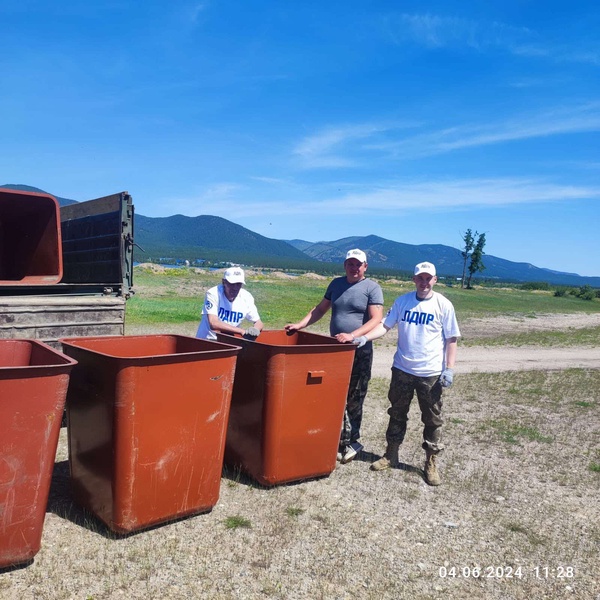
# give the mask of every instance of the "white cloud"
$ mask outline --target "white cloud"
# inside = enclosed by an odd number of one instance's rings
[[[517,56],[552,60],[558,62],[569,62],[586,63],[596,66],[600,65],[600,53],[597,46],[590,46],[584,41],[569,40],[568,44],[554,40],[550,41],[543,39],[542,35],[527,27],[512,25],[495,21],[478,21],[469,19],[428,14],[403,14],[387,18],[387,27],[395,43],[399,44],[411,42],[431,49],[465,47],[480,51],[491,49],[499,49]]]
[[[193,214],[211,214],[210,207],[222,215],[235,215],[237,219],[261,215],[282,216],[305,215],[313,210],[318,213],[320,219],[333,218],[341,214],[372,215],[376,212],[380,215],[406,213],[416,210],[421,214],[453,209],[460,210],[473,207],[491,207],[528,204],[546,202],[566,202],[574,200],[589,200],[595,203],[600,197],[600,187],[557,184],[541,180],[510,178],[441,180],[434,182],[419,182],[411,181],[381,185],[374,192],[372,184],[364,184],[360,190],[354,185],[354,191],[332,196],[330,188],[305,190],[300,201],[286,196],[286,186],[281,191],[279,197],[270,201],[257,201],[224,195],[218,198],[210,191],[193,200],[185,201],[185,205],[197,207]],[[230,189],[226,183],[223,189]]]
[[[188,10],[188,19],[194,24],[198,24],[200,21],[203,13],[207,10],[208,6],[208,2],[199,2],[190,6]]]
[[[296,144],[292,151],[294,155],[300,158],[300,168],[343,168],[357,165],[357,157],[350,155],[365,148],[361,142],[389,135],[392,131],[417,126],[413,123],[383,122],[381,123],[366,123],[325,128],[321,131],[306,137]],[[368,143],[372,147],[372,142]]]
[[[403,14],[396,17],[388,17],[388,26],[391,30],[392,36],[397,43],[413,42],[431,48],[464,46],[476,49],[482,49],[490,47],[500,47],[511,51],[526,43],[534,37],[533,32],[526,27],[517,27],[497,22],[480,22],[468,19],[427,14]]]
[[[254,176],[249,179],[251,179],[263,183],[270,185],[291,185],[291,181],[290,183],[287,179],[271,177],[263,176]]]
[[[238,206],[236,199],[244,191],[244,187],[238,184],[223,182],[208,187],[200,193],[191,197],[173,197],[169,198],[162,204],[162,211],[165,217],[174,214],[194,215],[207,214],[217,214],[224,215],[223,207],[230,206]]]
[[[567,52],[564,54],[558,56],[558,60],[563,60],[567,62],[572,62],[585,63],[590,64],[594,66],[600,66],[600,53],[596,50],[582,50],[575,52]]]
[[[344,167],[352,165],[352,160],[331,154],[334,150],[346,147],[349,142],[370,137],[380,129],[368,124],[358,124],[360,125],[334,127],[328,128],[314,135],[305,138],[299,142],[293,150],[293,153],[301,158],[302,166],[311,168],[334,167]]]
[[[358,213],[376,211],[385,212],[408,211],[415,209],[448,209],[457,208],[503,206],[518,204],[600,198],[600,188],[578,186],[560,185],[541,181],[521,179],[500,179],[484,179],[441,181],[430,183],[414,183],[385,187],[374,192],[356,193],[348,195],[340,199],[327,200],[320,205],[320,209],[335,211],[340,210]]]
[[[304,168],[345,168],[351,166],[358,166],[375,157],[394,160],[420,158],[462,149],[543,137],[576,133],[600,131],[600,102],[591,102],[576,106],[562,107],[531,114],[524,114],[511,119],[482,124],[461,124],[442,129],[426,131],[413,136],[400,136],[399,125],[375,124],[349,126],[337,128],[331,127],[304,139],[294,148],[294,153],[302,158],[300,166]]]
[[[487,127],[481,126],[472,132],[467,129],[463,130],[459,129],[455,131],[455,139],[440,140],[437,146],[438,151],[444,152],[467,147],[479,146],[511,141],[549,136],[583,132],[595,132],[600,131],[600,103],[595,103],[562,109],[550,110],[542,113],[494,124]]]

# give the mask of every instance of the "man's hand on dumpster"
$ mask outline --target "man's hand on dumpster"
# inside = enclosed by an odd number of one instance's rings
[[[287,324],[284,326],[285,332],[286,330],[287,335],[292,335],[301,329],[298,323],[294,323],[292,324]]]
[[[243,336],[244,339],[249,339],[253,340],[257,338],[260,334],[261,333],[260,329],[259,329],[255,327],[249,327],[245,332]]]
[[[338,342],[345,343],[353,343],[355,339],[353,335],[349,333],[340,333],[334,336],[336,338]]]
[[[453,373],[454,375],[453,369],[449,368],[446,368],[442,373],[440,377],[440,381],[442,386],[445,387],[449,387],[452,385],[453,381]]]

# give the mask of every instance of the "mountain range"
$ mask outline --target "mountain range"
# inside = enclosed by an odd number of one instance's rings
[[[339,272],[347,250],[358,247],[367,253],[370,271],[390,274],[399,273],[410,273],[417,262],[428,260],[435,264],[440,276],[452,278],[462,276],[463,260],[460,249],[438,244],[411,245],[386,239],[375,235],[348,237],[333,241],[322,241],[315,243],[299,239],[283,240],[268,238],[220,217],[205,215],[194,217],[178,215],[154,219],[136,213],[134,228],[137,261],[141,262],[163,258],[230,262],[259,266],[294,269],[313,269],[327,273]],[[546,282],[550,284],[600,287],[600,277],[584,277],[577,274],[544,269],[525,262],[514,262],[486,254],[482,257],[486,269],[479,274],[480,278],[511,282]],[[27,191],[48,193],[32,186],[7,184],[2,187]],[[61,206],[77,201],[55,196]]]
[[[348,249],[357,247],[363,249],[367,254],[369,266],[379,269],[406,271],[411,272],[415,264],[423,260],[435,263],[439,276],[458,277],[462,275],[463,267],[463,258],[460,250],[449,246],[434,244],[412,245],[393,241],[373,235],[363,237],[348,237],[336,241],[312,243],[302,240],[289,240],[289,243],[311,257],[321,261],[340,263]],[[485,254],[483,258],[485,270],[477,277],[510,282],[530,282],[534,281],[565,285],[589,285],[593,287],[600,287],[600,277],[584,277],[574,273],[567,273],[537,267],[528,263],[511,261]]]

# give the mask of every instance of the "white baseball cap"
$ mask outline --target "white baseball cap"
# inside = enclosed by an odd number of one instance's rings
[[[237,267],[231,267],[226,270],[223,275],[223,279],[232,284],[239,283],[245,284],[245,279],[244,272],[241,268]]]
[[[362,250],[358,249],[352,249],[347,252],[345,259],[346,260],[354,258],[358,260],[362,263],[366,263],[367,259],[366,255]]]
[[[428,262],[423,262],[416,265],[414,271],[414,275],[416,276],[422,273],[426,273],[432,276],[436,276],[436,268],[432,263]]]

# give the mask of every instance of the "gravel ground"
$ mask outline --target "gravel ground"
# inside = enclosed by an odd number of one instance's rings
[[[533,363],[530,350],[517,357],[514,349],[494,349],[512,369],[495,373],[498,356],[469,369],[467,348],[460,349],[456,383],[445,396],[447,450],[441,460],[444,484],[433,489],[422,478],[421,428],[417,409],[413,408],[399,468],[375,474],[368,468],[383,450],[391,352],[389,344],[377,347],[375,374],[365,406],[363,433],[364,452],[352,463],[338,466],[328,477],[265,489],[239,473],[223,472],[219,500],[210,512],[123,537],[113,536],[101,523],[72,503],[69,490],[66,431],[61,432],[41,549],[31,564],[0,572],[0,599],[16,599],[212,598],[337,599],[540,599],[569,598],[600,600],[599,550],[600,474],[591,466],[600,464],[599,404],[600,364],[597,359],[584,370],[524,370]],[[500,329],[510,325],[499,320],[481,320],[464,326]],[[567,328],[573,325],[567,316],[557,319],[552,327]],[[563,369],[581,364],[571,362],[563,348]],[[226,527],[232,516],[239,527]]]

